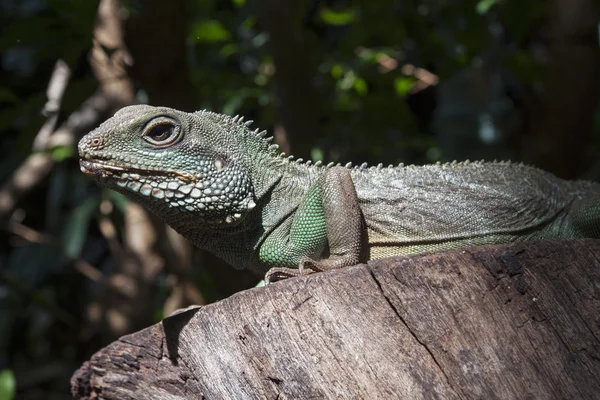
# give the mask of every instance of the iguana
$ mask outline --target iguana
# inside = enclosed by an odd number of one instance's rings
[[[249,129],[250,121],[206,111],[188,113],[164,107],[137,105],[123,108],[107,121],[81,139],[78,145],[81,170],[99,180],[101,184],[118,191],[149,209],[198,247],[208,250],[236,267],[268,272],[266,278],[272,280],[352,265],[372,259],[494,243],[507,243],[549,238],[600,237],[600,184],[582,181],[565,181],[536,168],[508,162],[464,162],[417,166],[359,167],[313,164],[285,157],[262,131]]]

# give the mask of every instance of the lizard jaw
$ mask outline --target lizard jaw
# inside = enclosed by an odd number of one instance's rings
[[[80,160],[80,170],[85,174],[91,177],[96,178],[105,178],[118,177],[117,173],[124,173],[127,169],[121,166],[104,162],[98,161],[92,161]]]
[[[197,178],[187,173],[176,171],[168,171],[149,169],[139,168],[123,164],[122,164],[100,160],[88,160],[80,159],[80,170],[87,175],[97,179],[122,179],[124,174],[130,174],[131,173],[148,176],[155,176],[157,175],[174,177],[186,183],[195,183]]]
[[[158,169],[162,167],[141,166],[122,161],[122,157],[109,157],[80,150],[80,168],[83,173],[98,181],[102,185],[124,194],[133,200],[147,207],[167,221],[171,220],[175,207],[190,217],[190,221],[202,222],[208,226],[214,227],[221,224],[231,227],[240,224],[244,216],[256,206],[250,182],[242,174],[230,169],[216,167],[217,172],[204,176],[191,173],[174,169]],[[181,228],[179,221],[171,221]]]

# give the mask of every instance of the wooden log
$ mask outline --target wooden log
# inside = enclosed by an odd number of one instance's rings
[[[562,240],[471,248],[465,250],[380,260],[331,272],[290,279],[266,287],[248,290],[207,306],[188,309],[146,329],[124,337],[99,351],[72,376],[72,394],[81,399],[414,399],[600,399],[600,240]]]

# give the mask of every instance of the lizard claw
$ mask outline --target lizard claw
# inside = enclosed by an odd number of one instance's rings
[[[302,257],[299,264],[299,272],[304,275],[304,274],[308,274],[316,272],[322,272],[323,268],[321,267],[319,262],[312,259],[308,257]]]
[[[299,276],[303,276],[311,274],[317,272],[322,272],[323,269],[319,266],[319,262],[311,259],[307,257],[303,257],[299,263],[298,268],[275,267],[270,269],[266,274],[264,280],[266,285],[281,280],[293,277]]]
[[[313,272],[309,270],[304,270],[300,268],[275,267],[268,270],[264,278],[265,285],[269,285],[271,283],[286,279],[293,277],[307,275]]]

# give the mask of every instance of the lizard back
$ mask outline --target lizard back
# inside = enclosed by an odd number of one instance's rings
[[[517,241],[522,241],[524,237],[531,239],[551,237],[553,229],[562,229],[570,205],[593,192],[596,199],[600,199],[600,184],[580,181],[565,181],[533,167],[507,162],[467,162],[418,166],[353,170],[352,176],[367,227],[371,259],[455,248],[459,241],[461,246]]]

